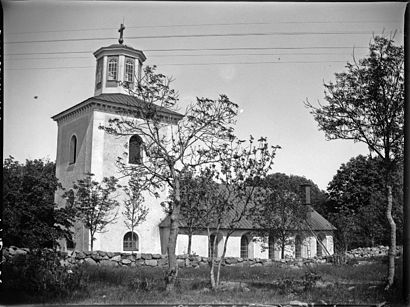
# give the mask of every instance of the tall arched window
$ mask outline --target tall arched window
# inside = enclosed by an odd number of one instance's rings
[[[317,250],[316,251],[316,256],[319,257],[323,256],[323,248],[325,237],[323,234],[319,234],[316,239],[317,240],[316,245]]]
[[[71,138],[70,142],[69,153],[69,162],[70,164],[74,164],[76,162],[77,148],[77,139],[75,135],[74,134]]]
[[[124,235],[123,242],[123,250],[126,251],[138,251],[139,244],[139,240],[138,235],[134,232],[128,232]]]
[[[135,60],[131,58],[126,58],[125,63],[125,72],[124,81],[129,82],[133,82],[134,76],[134,68]]]
[[[248,235],[242,235],[241,239],[240,252],[240,257],[243,258],[248,258],[249,256],[248,252],[249,240],[247,236]]]
[[[114,56],[112,57],[108,57],[107,66],[107,80],[110,81],[117,80],[118,70],[118,57]]]
[[[300,235],[296,235],[295,240],[295,258],[298,259],[302,258],[302,239]]]
[[[129,145],[129,163],[132,164],[141,164],[142,162],[142,146],[143,142],[141,137],[138,135],[134,135],[130,138]]]

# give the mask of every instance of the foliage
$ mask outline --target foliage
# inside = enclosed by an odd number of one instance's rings
[[[315,107],[306,101],[306,105],[310,110],[318,124],[320,130],[324,131],[327,139],[344,139],[365,143],[368,147],[371,154],[381,158],[385,181],[386,216],[390,226],[390,241],[388,283],[386,288],[391,287],[394,281],[396,240],[396,225],[392,215],[393,200],[392,193],[392,173],[403,160],[404,136],[404,50],[402,46],[395,46],[393,40],[376,35],[369,45],[369,55],[361,60],[346,64],[347,72],[335,73],[336,81],[325,84],[325,99],[328,104]]]
[[[124,187],[124,191],[128,198],[124,203],[124,209],[125,209],[122,213],[125,219],[124,222],[126,226],[131,232],[133,237],[135,227],[144,222],[148,213],[148,208],[143,204],[144,198],[141,194],[143,190],[140,183],[134,178],[130,178],[128,186]]]
[[[258,183],[263,189],[263,193],[260,194],[252,209],[251,214],[254,224],[260,226],[264,231],[265,236],[272,236],[277,244],[281,247],[281,258],[284,259],[285,245],[291,244],[291,237],[295,234],[295,230],[299,230],[305,225],[306,221],[307,208],[304,206],[305,198],[305,190],[301,188],[303,185],[310,184],[311,194],[311,203],[320,208],[325,199],[325,193],[318,188],[312,181],[300,176],[292,175],[288,175],[281,173],[274,173],[267,176],[264,180],[260,180]],[[266,241],[265,237],[261,240]]]
[[[45,160],[26,160],[25,164],[20,163],[11,156],[5,160],[3,166],[3,204],[3,242],[5,246],[16,246],[32,248],[49,247],[55,246],[60,238],[71,238],[70,228],[74,219],[74,212],[68,208],[57,208],[54,202],[54,193],[59,186],[58,180],[55,176],[55,163]]]
[[[207,214],[206,206],[204,206],[204,201],[209,199],[212,195],[217,198],[218,185],[212,179],[212,178],[204,173],[194,177],[193,172],[186,172],[181,179],[180,186],[180,218],[186,227],[188,236],[188,248],[187,253],[192,254],[192,235],[196,232],[204,228],[204,226]],[[165,209],[168,214],[170,213],[169,208],[169,202],[164,202]],[[170,197],[171,202],[175,202],[175,195],[172,189]]]
[[[347,63],[345,72],[335,74],[336,81],[325,84],[325,99],[329,104],[316,107],[307,102],[306,104],[310,109],[321,130],[325,132],[327,139],[348,139],[367,144],[371,152],[382,158],[384,163],[389,163],[402,160],[404,139],[404,51],[402,46],[395,46],[393,40],[377,35],[369,45],[370,52],[369,56],[354,63]]]
[[[295,235],[295,231],[302,229],[306,221],[307,208],[302,203],[298,195],[292,192],[285,190],[274,190],[269,188],[264,190],[264,191],[256,202],[251,214],[255,224],[262,228],[267,236],[273,237],[275,239],[275,243],[279,245],[281,250],[281,259],[285,259],[285,246],[291,243],[291,237]]]
[[[132,94],[143,102],[137,110],[124,113],[110,120],[108,125],[102,127],[107,133],[117,136],[129,136],[137,134],[143,139],[144,151],[143,163],[137,164],[127,164],[123,157],[118,157],[117,164],[122,174],[126,176],[137,177],[144,181],[144,187],[154,195],[159,197],[158,188],[172,188],[175,194],[175,201],[170,203],[170,232],[167,250],[169,262],[167,290],[172,291],[174,286],[177,274],[177,265],[175,252],[180,211],[180,181],[186,171],[204,164],[214,162],[217,158],[216,154],[224,142],[231,139],[238,108],[226,95],[220,95],[217,99],[197,98],[195,102],[188,106],[182,116],[165,110],[177,111],[178,94],[169,85],[173,81],[162,74],[156,73],[156,66],[144,68],[144,74]]]
[[[87,279],[81,269],[76,266],[69,267],[61,265],[61,257],[57,251],[49,249],[38,249],[29,251],[27,255],[19,255],[15,257],[13,261],[3,263],[2,272],[3,279],[2,290],[2,299],[6,301],[22,302],[26,299],[34,300],[38,302],[58,298],[62,299],[75,291],[82,291],[86,289],[87,285]]]
[[[104,232],[107,225],[114,222],[116,220],[118,212],[113,213],[113,210],[119,205],[118,201],[114,199],[112,194],[121,186],[117,185],[118,179],[111,177],[106,177],[100,182],[92,180],[93,174],[87,172],[85,178],[77,180],[73,185],[72,189],[63,194],[67,201],[68,207],[76,209],[76,214],[79,219],[90,231],[91,243],[91,250],[93,250],[93,242],[95,239],[95,234],[98,232]]]
[[[389,225],[385,218],[383,195],[383,189],[385,184],[385,180],[381,165],[382,161],[378,158],[367,157],[359,155],[340,167],[336,174],[328,186],[328,200],[326,204],[326,208],[329,220],[337,227],[336,238],[343,249],[350,249],[358,247],[381,245],[386,245],[389,241],[388,231]],[[393,215],[398,224],[402,226],[402,170],[400,166],[393,174]],[[398,227],[398,238],[401,239],[401,227]]]
[[[242,221],[247,218],[254,201],[261,189],[256,183],[266,177],[267,173],[271,169],[276,152],[279,146],[269,146],[266,138],[261,138],[255,141],[252,135],[248,141],[234,139],[218,152],[220,158],[218,163],[215,163],[202,170],[202,175],[219,183],[219,187],[208,186],[199,200],[200,200],[200,207],[203,211],[203,227],[207,229],[208,237],[212,250],[210,257],[210,277],[212,288],[217,289],[220,283],[220,273],[223,260],[226,254],[228,241],[230,237],[239,227]],[[222,254],[217,253],[217,243],[218,235],[221,229],[223,229],[224,241]],[[214,261],[216,257],[220,257],[217,262],[216,281],[214,274]],[[211,234],[216,234],[213,238],[213,242],[210,242]]]

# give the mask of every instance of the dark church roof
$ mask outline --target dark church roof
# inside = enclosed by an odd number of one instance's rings
[[[332,231],[337,229],[334,226],[315,210],[310,206],[308,206],[309,210],[306,219],[307,225],[302,225],[300,230],[327,231]],[[255,230],[262,229],[258,226],[248,219],[242,218],[235,229],[240,230]],[[168,216],[160,223],[159,227],[165,227],[165,228],[170,226],[170,217]],[[186,228],[187,226],[186,221],[182,220],[178,222],[180,228]],[[227,220],[233,220],[235,212],[229,212]],[[222,225],[221,229],[226,229],[228,225]]]
[[[95,105],[102,104],[114,108],[130,110],[130,111],[135,110],[141,109],[146,103],[136,97],[129,95],[118,93],[110,93],[108,94],[102,94],[97,96],[91,97],[68,109],[52,117],[52,119],[57,121],[61,118],[74,112],[82,109],[91,105]],[[179,113],[160,106],[154,105],[157,109],[158,113],[169,116],[173,117],[178,120],[184,116]]]

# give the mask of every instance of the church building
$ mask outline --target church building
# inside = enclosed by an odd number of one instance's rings
[[[74,182],[85,177],[88,172],[94,174],[93,180],[100,181],[105,177],[113,176],[120,179],[120,184],[127,185],[127,178],[122,178],[115,161],[128,150],[128,164],[143,163],[142,144],[144,140],[138,135],[117,137],[107,133],[98,127],[108,125],[109,120],[137,110],[144,102],[129,94],[128,88],[133,88],[141,75],[143,63],[146,59],[144,52],[123,44],[122,33],[125,28],[121,25],[119,43],[99,48],[94,54],[96,61],[95,87],[93,96],[51,117],[58,124],[56,175],[64,189],[70,189]],[[161,204],[167,197],[169,190],[159,191],[160,197],[156,198],[144,192],[145,203],[149,211],[145,221],[136,227],[133,235],[125,225],[122,213],[125,196],[121,194],[116,198],[120,203],[117,221],[107,226],[105,232],[96,234],[93,245],[95,250],[115,252],[127,252],[134,251],[142,253],[165,254],[169,230],[169,220]],[[295,234],[294,243],[285,251],[288,257],[306,258],[328,254],[333,254],[333,232],[335,228],[312,208],[307,218],[308,229]],[[273,240],[255,240],[255,230],[251,223],[244,221],[228,241],[227,257],[258,258],[266,258],[279,259],[280,254]],[[81,222],[76,222],[74,229],[73,241],[62,246],[63,251],[72,249],[85,251],[90,249],[90,234]],[[209,256],[210,251],[207,233],[197,233],[192,238],[192,252],[200,256]],[[184,222],[181,221],[177,244],[177,254],[187,253],[188,236],[184,230]],[[217,256],[222,253],[224,234],[223,228],[220,232],[212,235],[217,237]],[[166,109],[161,109],[162,113],[175,122],[182,118],[182,114]],[[59,190],[56,194],[56,203],[63,207],[65,202]]]

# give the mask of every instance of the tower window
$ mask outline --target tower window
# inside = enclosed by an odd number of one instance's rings
[[[102,60],[104,59],[100,58],[97,62],[96,75],[96,89],[100,89],[101,88],[102,80],[102,64],[103,66]]]
[[[133,82],[134,74],[134,63],[135,63],[134,59],[130,58],[126,58],[125,63],[125,72],[124,81],[129,82]]]
[[[130,138],[129,145],[129,163],[132,164],[141,164],[142,162],[142,146],[143,142],[141,137],[138,135],[134,135]]]
[[[74,134],[71,138],[70,142],[69,153],[69,162],[70,164],[74,164],[76,162],[77,148],[77,139],[75,135]]]
[[[123,242],[123,250],[126,251],[138,251],[139,240],[138,235],[134,232],[128,232],[124,235]]]
[[[108,57],[108,61],[107,76],[107,80],[110,81],[117,80],[118,70],[118,57]]]

